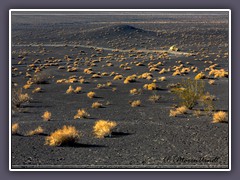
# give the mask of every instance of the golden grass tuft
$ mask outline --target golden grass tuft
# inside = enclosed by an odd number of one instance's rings
[[[18,90],[13,89],[12,96],[12,105],[16,107],[20,107],[23,103],[28,102],[31,100],[30,96],[26,93],[24,93],[26,94],[22,93],[22,89],[18,89]]]
[[[215,80],[210,80],[207,82],[211,85],[214,85],[215,84]]]
[[[115,80],[119,80],[123,79],[123,76],[121,75],[117,75],[112,79]]]
[[[142,87],[145,89],[150,90],[157,90],[158,87],[157,87],[156,83],[151,83],[150,84],[146,84]]]
[[[133,75],[126,77],[124,81],[124,84],[129,84],[127,83],[135,82],[136,81],[136,77],[137,77],[134,73]]]
[[[42,127],[40,126],[39,126],[35,129],[30,131],[25,135],[29,136],[38,135],[43,133],[44,131]]]
[[[202,114],[201,110],[195,110],[194,109],[193,114],[195,117],[200,117]]]
[[[206,77],[204,73],[202,72],[200,72],[200,73],[196,75],[194,79],[197,80],[201,79],[205,79]]]
[[[141,89],[138,89],[134,88],[130,90],[130,94],[134,95],[141,94]]]
[[[91,90],[88,94],[87,92],[87,97],[92,98],[96,97],[96,93],[92,91]]]
[[[32,93],[36,93],[41,92],[41,89],[42,88],[39,87],[35,88],[32,92]]]
[[[141,105],[141,101],[140,100],[136,100],[131,102],[131,107],[136,107]]]
[[[11,128],[12,130],[12,134],[14,135],[18,134],[19,126],[19,124],[18,123],[14,123],[14,125],[13,123]]]
[[[74,119],[78,119],[85,118],[89,117],[90,115],[91,114],[87,113],[85,109],[80,109],[76,112],[78,113],[74,116]]]
[[[170,115],[168,116],[174,117],[178,116],[176,115],[186,114],[186,113],[188,109],[186,106],[182,106],[180,107],[179,107],[174,110],[170,110]]]
[[[220,111],[213,114],[213,119],[212,123],[220,123],[227,122],[226,118],[227,120],[227,113],[222,111]]]
[[[148,100],[155,103],[160,99],[160,95],[153,94],[155,95],[151,95]]]
[[[176,70],[172,75],[172,76],[181,75],[181,72],[178,70]]]
[[[25,89],[29,89],[31,86],[31,84],[26,84],[22,87]]]
[[[77,89],[74,90],[74,93],[78,93],[81,92],[82,88],[82,87],[79,86],[75,88]]]
[[[70,85],[68,89],[66,90],[66,94],[70,94],[74,92],[74,88]]]
[[[45,141],[45,145],[53,146],[70,145],[75,143],[79,140],[80,136],[80,134],[76,129],[74,126],[68,126],[64,125],[62,129],[59,129],[53,132],[50,136],[46,137]]]
[[[163,81],[167,80],[166,79],[166,77],[164,76],[160,77],[159,76],[158,80]]]
[[[92,105],[92,108],[99,108],[103,107],[103,104],[98,102],[94,102]]]
[[[42,116],[43,120],[46,121],[50,121],[51,119],[51,112],[47,111],[46,110]]]
[[[93,132],[95,136],[95,137],[100,138],[104,138],[106,136],[110,136],[112,132],[112,129],[116,127],[117,123],[113,121],[99,120],[95,123],[95,124],[93,128]]]

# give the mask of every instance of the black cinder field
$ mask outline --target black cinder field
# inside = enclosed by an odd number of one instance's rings
[[[12,110],[11,162],[12,169],[34,169],[59,168],[63,169],[102,168],[116,168],[133,169],[137,168],[182,169],[229,169],[229,163],[229,72],[229,16],[228,11],[197,12],[160,12],[106,12],[102,11],[94,12],[36,12],[12,11],[11,20],[11,56]]]

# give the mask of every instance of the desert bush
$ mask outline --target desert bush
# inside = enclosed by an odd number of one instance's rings
[[[92,105],[92,108],[99,108],[103,107],[102,103],[96,102],[95,101]]]
[[[172,75],[172,76],[181,75],[181,72],[178,70],[176,70]]]
[[[64,125],[62,129],[59,129],[53,132],[50,136],[46,137],[45,141],[45,145],[53,146],[70,145],[74,144],[75,143],[79,140],[80,136],[79,130],[78,132],[74,126],[68,126]]]
[[[172,51],[180,51],[180,49],[178,48],[174,45],[170,47],[169,50]]]
[[[211,85],[214,85],[215,84],[215,80],[210,80],[207,82]]]
[[[36,93],[41,92],[41,89],[42,88],[39,87],[35,88],[32,92],[32,93]]]
[[[12,134],[14,135],[18,134],[19,126],[19,124],[18,123],[14,123],[14,125],[13,123],[11,128],[12,130]]]
[[[115,126],[116,128],[117,123],[113,121],[99,120],[95,123],[95,124],[93,128],[93,132],[95,136],[95,137],[99,138],[103,138],[107,136],[111,136],[112,130]]]
[[[163,77],[159,77],[158,80],[163,81],[167,80],[166,79],[166,77],[162,76]]]
[[[193,113],[194,116],[198,117],[202,115],[202,112],[199,110],[194,110]]]
[[[155,103],[160,99],[160,95],[158,95],[154,94],[150,96],[148,100]]]
[[[96,97],[96,93],[92,91],[91,90],[88,94],[87,92],[87,96],[90,98],[92,98]]]
[[[51,112],[47,111],[45,111],[42,116],[43,120],[46,121],[50,121],[51,119]]]
[[[211,69],[211,72],[210,70],[209,75],[214,75],[214,79],[215,78],[221,77],[220,78],[224,77],[228,77],[228,72],[223,69],[218,70],[216,69]]]
[[[68,89],[66,90],[66,94],[70,94],[74,92],[74,88],[70,85]]]
[[[142,91],[143,90],[134,88],[130,90],[130,94],[134,95],[141,94]]]
[[[168,116],[173,116],[174,117],[178,115],[185,114],[186,114],[186,113],[188,109],[186,106],[183,106],[179,107],[174,110],[170,110],[170,115]]]
[[[115,80],[119,80],[123,79],[123,76],[121,75],[117,75],[112,79]]]
[[[151,83],[150,84],[146,84],[142,87],[145,89],[150,90],[157,90],[158,88],[156,84],[157,83]]]
[[[74,119],[78,119],[85,118],[89,117],[90,115],[91,114],[87,113],[85,109],[78,109],[77,113],[74,117]]]
[[[134,73],[133,75],[126,77],[124,81],[124,84],[127,84],[132,82],[136,82],[136,77],[137,77]]]
[[[37,128],[26,133],[28,134],[25,135],[29,136],[38,135],[38,134],[42,134],[44,130],[43,129],[41,126],[38,126]]]
[[[223,111],[220,111],[213,114],[213,121],[211,122],[216,123],[220,123],[227,122],[226,118],[227,120],[227,113]]]
[[[78,93],[81,92],[82,88],[82,87],[79,86],[75,88],[77,89],[74,90],[74,93]]]
[[[182,83],[180,83],[180,87],[171,89],[171,91],[177,95],[180,100],[181,105],[185,106],[189,109],[192,109],[197,103],[200,98],[204,95],[205,91],[205,83],[201,80],[196,80],[188,78],[188,79],[182,81]]]
[[[210,113],[214,110],[214,106],[213,101],[215,100],[215,96],[214,95],[210,95],[210,93],[208,92],[204,94],[199,98],[200,105],[201,105],[203,106],[205,111],[209,113]]]
[[[136,101],[132,101],[131,104],[132,107],[136,107],[141,105],[141,101],[139,100],[134,100]]]
[[[200,73],[196,75],[194,79],[197,80],[201,79],[205,79],[206,77],[204,73],[200,72]]]
[[[36,73],[31,79],[31,81],[35,84],[47,84],[48,82],[48,78],[49,80],[48,74],[44,72],[39,72],[41,73]]]
[[[21,88],[19,89],[17,89],[13,88],[12,91],[12,104],[13,108],[17,108],[21,107],[22,104],[30,101],[31,100],[30,96],[26,93],[25,94],[23,93]]]

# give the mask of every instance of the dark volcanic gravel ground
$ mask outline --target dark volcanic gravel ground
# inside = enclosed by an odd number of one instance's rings
[[[228,123],[211,123],[212,115],[193,116],[193,111],[199,109],[199,105],[185,114],[174,117],[169,117],[169,111],[180,102],[169,90],[168,85],[180,82],[188,77],[192,78],[201,71],[208,75],[208,71],[204,69],[217,62],[216,69],[223,69],[228,72],[228,24],[224,15],[211,17],[200,16],[189,21],[189,16],[152,16],[141,18],[122,16],[115,19],[111,17],[94,18],[89,16],[80,20],[75,16],[70,20],[65,17],[61,20],[48,19],[44,16],[16,16],[12,17],[12,69],[19,68],[12,72],[12,82],[17,83],[19,88],[25,84],[29,78],[25,77],[26,71],[33,76],[35,69],[28,66],[38,59],[39,63],[35,63],[36,67],[43,67],[42,73],[50,77],[47,84],[34,84],[28,89],[23,91],[29,94],[32,99],[29,103],[25,103],[18,111],[14,111],[12,118],[12,123],[20,123],[19,135],[12,135],[11,150],[12,168],[228,168],[228,147],[229,128]],[[160,89],[152,91],[143,89],[143,85],[153,80],[139,79],[134,83],[123,84],[123,80],[113,81],[114,76],[103,76],[99,78],[91,78],[92,74],[86,74],[82,71],[89,66],[93,60],[102,60],[91,67],[94,73],[116,72],[126,77],[133,74],[141,75],[142,73],[149,72],[148,63],[164,63],[158,67],[172,70],[160,75],[157,70],[152,72],[154,80],[165,75],[166,81],[156,81]],[[82,133],[81,137],[76,145],[62,147],[51,147],[44,145],[46,136],[64,125],[73,125]],[[209,77],[206,81],[206,91],[217,97],[214,103],[216,112],[220,110],[228,112],[229,108],[228,104],[229,98],[228,78],[217,78],[214,85],[209,85],[208,81],[213,78]],[[101,139],[95,138],[92,133],[92,128],[95,122],[100,119],[112,120],[117,122],[117,126],[113,131],[112,136]],[[114,51],[105,48],[122,49],[149,49],[166,50],[175,43],[184,52],[194,53],[194,55],[170,55],[166,57],[158,57],[162,54],[158,52],[141,52],[143,53]],[[197,67],[198,71],[179,76],[172,76],[174,66],[178,66],[182,63],[186,67]],[[89,83],[56,84],[57,80],[69,77],[73,75],[83,76]],[[90,113],[90,118],[74,120],[74,116],[79,108],[84,108]],[[30,130],[34,129],[40,125],[44,130],[44,134],[29,137],[24,135]],[[82,92],[78,94],[66,94],[69,85],[82,87]],[[41,117],[46,110],[52,112],[52,119],[48,122],[44,122]],[[92,103],[97,101],[102,102],[105,107],[97,109],[91,108]],[[154,94],[162,96],[155,104],[147,99]],[[141,100],[141,107],[130,107],[129,101]],[[77,61],[77,72],[67,72],[67,66],[72,66]],[[128,92],[133,88],[142,89],[142,94],[132,95]],[[103,84],[109,81],[113,82],[111,86],[97,89],[97,84]],[[97,98],[89,99],[86,94],[90,91],[96,92]],[[31,93],[35,87],[41,87],[44,92],[36,93]],[[131,70],[125,70],[118,66],[127,63]],[[83,47],[86,45],[104,48],[100,53],[96,48]],[[68,62],[64,59],[65,54],[70,56],[72,60]],[[136,66],[136,62],[142,62],[145,66]],[[51,64],[55,60],[61,60],[57,65]],[[46,45],[62,44],[58,47]],[[114,66],[106,66],[109,61]],[[66,69],[57,69],[61,65]],[[116,87],[116,91],[111,90]]]

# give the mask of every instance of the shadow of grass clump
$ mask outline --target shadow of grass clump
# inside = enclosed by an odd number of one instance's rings
[[[67,144],[63,144],[60,146],[57,147],[65,147],[80,148],[99,148],[108,147],[103,145],[90,144],[76,143],[65,143]]]
[[[118,132],[113,132],[112,131],[111,136],[106,136],[109,138],[118,138],[131,135],[134,133],[130,133]]]

